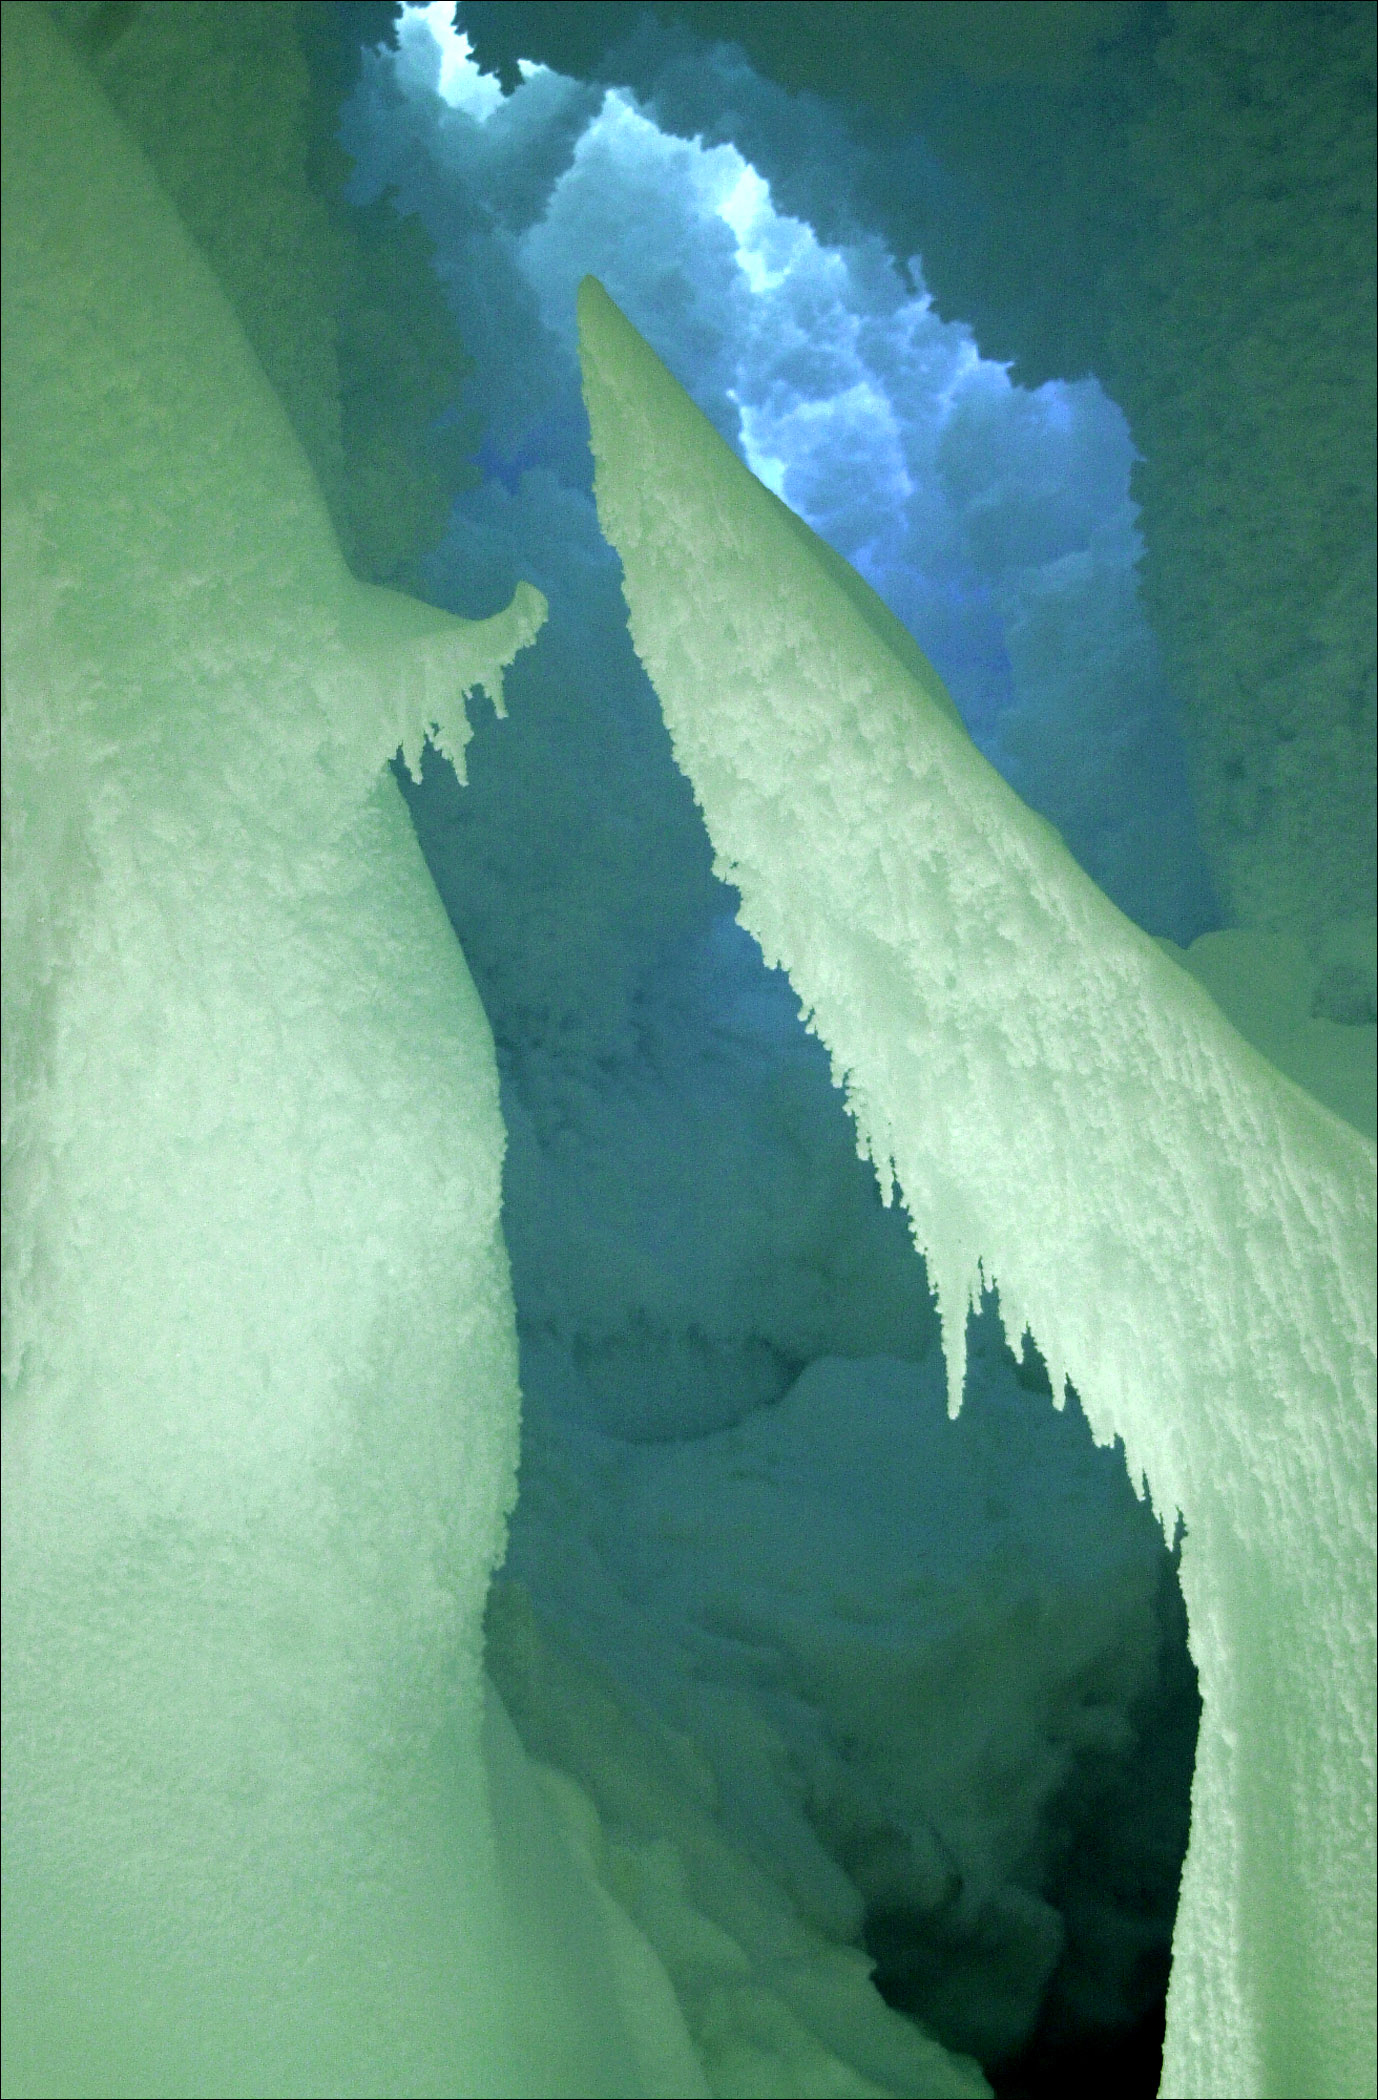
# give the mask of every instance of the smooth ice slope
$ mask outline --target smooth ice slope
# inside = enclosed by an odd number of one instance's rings
[[[953,1407],[962,1393],[964,1312],[982,1274],[998,1284],[1008,1330],[1033,1329],[1059,1390],[1072,1375],[1098,1437],[1123,1436],[1132,1475],[1147,1474],[1159,1508],[1183,1510],[1188,1530],[1181,1571],[1204,1706],[1171,1989],[1163,2091],[1184,2094],[1360,2094],[1373,2089],[1373,1148],[1243,1042],[1200,986],[1124,919],[975,751],[926,680],[913,676],[814,553],[809,534],[743,466],[591,278],[580,289],[581,347],[603,529],[621,554],[634,643],[657,688],[679,759],[701,801],[722,874],[741,887],[743,921],[790,975],[847,1086],[865,1147],[898,1180],[941,1300]]]
[[[306,464],[217,284],[142,160],[41,7],[5,12],[5,1672],[5,2090],[15,2093],[694,2093],[705,2084],[657,1957],[596,1883],[482,1682],[480,1616],[514,1488],[518,1409],[513,1311],[499,1216],[503,1136],[491,1034],[385,761],[429,726],[460,756],[466,687],[489,687],[544,615],[529,589],[495,620],[471,626],[349,579]]]

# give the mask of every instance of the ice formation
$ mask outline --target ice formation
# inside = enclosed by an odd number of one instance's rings
[[[507,99],[405,26],[361,177],[399,175],[436,223],[441,265],[471,311],[495,452],[428,572],[473,622],[347,574],[318,492],[230,307],[153,178],[41,9],[6,11],[6,2090],[979,2094],[1062,1972],[1092,2025],[1123,2016],[1137,1933],[1162,1922],[1092,1880],[1051,1887],[1070,1817],[1104,1814],[1115,1867],[1176,1899],[1159,1786],[1127,1746],[1161,1725],[1158,1523],[1115,1451],[1024,1386],[988,1309],[967,1328],[966,1295],[983,1254],[1011,1336],[1023,1319],[1189,1521],[1186,1573],[1212,1729],[1180,1943],[1169,2070],[1181,2091],[1352,2087],[1363,1848],[1327,1852],[1326,1802],[1349,1818],[1370,1751],[1361,1534],[1366,1420],[1336,1351],[1363,1310],[1364,1152],[1240,1043],[1003,789],[894,616],[825,543],[749,477],[606,310],[587,378],[635,630],[746,920],[788,964],[935,1261],[948,1371],[906,1218],[878,1202],[817,1041],[735,920],[638,667],[571,411],[573,282],[602,238],[631,288],[655,279],[625,235],[632,178],[662,212],[687,168],[712,204],[677,229],[717,303],[699,348],[719,428],[737,429],[713,333],[786,262],[774,317],[832,285],[835,363],[790,430],[768,355],[745,371],[747,456],[831,529],[851,442],[885,423],[846,360],[860,337],[934,335],[873,258],[824,252],[772,214],[739,157],[666,140],[625,100],[528,68]],[[989,504],[978,482],[1029,418],[979,363],[963,500],[1036,571],[1018,473]],[[1299,1057],[1327,1057],[1364,958],[1329,954],[1289,979]],[[617,463],[635,431],[654,525],[638,543]],[[1324,1750],[1309,1796],[1300,1695],[1318,1685]],[[1296,1653],[1266,1654],[1247,1590],[1256,1580]],[[1246,1446],[1235,1393],[1256,1339],[1252,1402],[1272,1430]],[[1131,528],[1118,498],[1090,532],[1113,569]],[[849,838],[801,871],[795,829],[821,844],[854,794]],[[1190,960],[1228,1011],[1233,948]],[[787,706],[761,653],[791,617]],[[1118,458],[1123,432],[1080,400],[1091,449]],[[1274,1567],[1245,1533],[1261,1503],[1285,1548]],[[1276,1771],[1248,1755],[1250,1717],[1277,1726]],[[826,425],[836,473],[806,490],[801,472]],[[1028,588],[1075,600],[1080,572],[1057,569]],[[1289,1803],[1310,1852],[1272,1844]],[[876,521],[859,483],[848,553]]]
[[[1134,450],[1122,413],[1091,378],[1026,390],[981,352],[967,327],[938,319],[917,256],[898,261],[860,232],[825,243],[802,218],[784,213],[750,160],[730,142],[708,143],[676,107],[686,87],[674,68],[640,99],[533,65],[508,97],[475,70],[437,5],[401,15],[398,52],[369,52],[342,131],[356,163],[350,193],[362,204],[394,186],[399,209],[419,215],[436,244],[437,266],[482,365],[465,398],[484,415],[486,484],[460,497],[449,541],[429,570],[443,594],[479,532],[527,553],[545,469],[568,487],[586,485],[571,318],[579,278],[595,273],[750,467],[866,578],[938,665],[977,743],[1064,835],[1089,872],[1141,923],[1184,942],[1219,922],[1195,831],[1180,730],[1137,595],[1138,517],[1128,489]],[[806,118],[774,109],[769,84],[705,65],[697,96],[719,95],[734,125],[775,121],[800,157],[810,149]],[[521,524],[500,502],[508,491],[522,500]]]
[[[1057,1390],[1073,1374],[1098,1435],[1123,1437],[1132,1474],[1188,1519],[1182,1576],[1205,1705],[1171,1984],[1163,2090],[1188,2094],[1363,2090],[1372,2077],[1373,1841],[1373,1149],[1245,1044],[1199,987],[1108,903],[830,579],[800,526],[740,462],[591,278],[579,290],[582,351],[602,526],[621,556],[633,633],[747,926],[792,977],[847,1089],[865,1148],[903,1193],[940,1299],[953,1411],[962,1397],[965,1313],[984,1272],[998,1282],[1007,1323],[1037,1333]]]
[[[484,1765],[480,1617],[512,1492],[518,1404],[510,1290],[499,1226],[502,1132],[490,1033],[384,760],[438,717],[458,753],[466,685],[490,686],[542,617],[533,592],[483,628],[356,586],[341,563],[315,485],[218,286],[139,156],[40,7],[5,23],[6,744],[5,2085],[10,2092],[690,2091],[697,2070],[668,1996],[652,2050],[618,2007],[653,1994],[657,1964],[624,1920],[618,1933],[496,1710]]]

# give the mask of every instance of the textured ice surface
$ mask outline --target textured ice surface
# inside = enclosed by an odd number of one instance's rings
[[[496,1709],[484,1721],[479,1618],[514,1486],[517,1354],[499,1208],[503,1136],[490,1031],[384,760],[437,719],[458,755],[466,685],[489,685],[541,618],[533,592],[487,626],[467,625],[350,582],[306,466],[213,278],[90,81],[36,6],[5,22],[5,1621],[5,2085],[14,2092],[387,2093],[702,2090],[696,2059],[652,1950],[602,1893]]]
[[[953,1407],[962,1393],[964,1315],[984,1262],[1012,1332],[1031,1327],[1058,1389],[1073,1375],[1097,1435],[1124,1437],[1132,1477],[1146,1473],[1159,1506],[1187,1517],[1182,1577],[1205,1704],[1171,1989],[1163,2089],[1190,2094],[1360,2092],[1373,2082],[1373,1148],[1243,1042],[1208,997],[1099,893],[835,586],[789,522],[592,280],[584,282],[579,317],[601,523],[622,558],[633,635],[746,924],[789,973],[847,1086],[865,1147],[897,1179],[940,1299]]]

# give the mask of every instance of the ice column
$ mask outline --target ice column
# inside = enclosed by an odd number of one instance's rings
[[[954,1410],[962,1390],[965,1310],[981,1275],[998,1286],[1011,1333],[1031,1327],[1059,1391],[1070,1375],[1099,1438],[1124,1437],[1130,1468],[1188,1528],[1181,1571],[1204,1707],[1171,1987],[1163,2091],[1186,2095],[1362,2094],[1373,2090],[1374,1824],[1373,1309],[1374,1149],[1241,1039],[1203,990],[1108,901],[970,744],[932,672],[897,637],[887,612],[742,465],[604,293],[591,278],[579,291],[581,350],[602,527],[622,558],[633,640],[659,694],[676,753],[703,809],[722,875],[741,888],[743,922],[790,976],[848,1091],[864,1148],[899,1184],[941,1304]]]
[[[514,1489],[518,1418],[515,1329],[499,1215],[503,1137],[492,1036],[385,761],[428,731],[462,757],[465,689],[489,686],[544,616],[530,589],[491,622],[470,626],[349,578],[310,472],[210,270],[45,7],[5,10],[5,391],[5,2090],[28,2093],[680,2093],[702,2088],[667,1989],[579,1868],[499,1712],[484,1718],[480,1617]]]

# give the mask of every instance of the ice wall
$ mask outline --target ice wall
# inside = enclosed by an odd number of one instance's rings
[[[1373,1148],[1251,1050],[1194,981],[1124,919],[977,754],[934,690],[904,668],[780,503],[749,474],[592,279],[580,289],[581,340],[601,524],[621,555],[633,634],[713,837],[719,871],[742,890],[742,920],[790,974],[847,1085],[865,1148],[897,1178],[941,1301],[954,1406],[962,1390],[964,1312],[981,1272],[998,1283],[1007,1326],[1035,1331],[1059,1389],[1073,1375],[1098,1436],[1123,1436],[1132,1475],[1147,1474],[1159,1506],[1187,1516],[1182,1578],[1205,1704],[1171,1986],[1163,2090],[1186,2094],[1363,2093],[1373,2081]]]
[[[6,10],[4,50],[5,416],[5,2089],[17,2093],[695,2092],[704,2082],[656,1957],[598,1886],[481,1680],[480,1615],[513,1491],[518,1417],[513,1309],[499,1218],[502,1131],[491,1034],[385,761],[430,728],[462,760],[467,689],[501,690],[502,669],[544,616],[530,588],[491,622],[467,624],[349,578],[307,463],[215,280],[134,146],[42,8]]]

